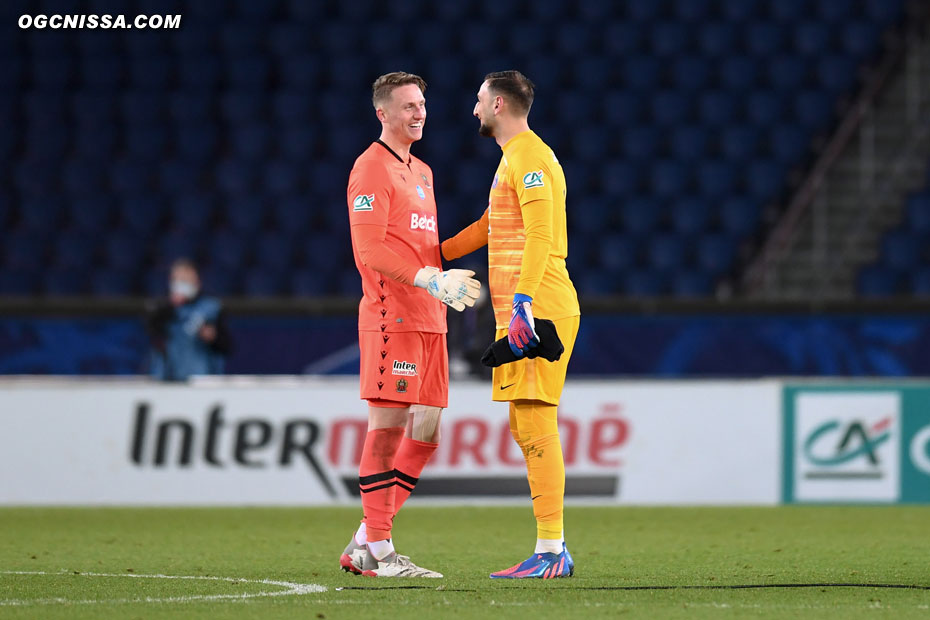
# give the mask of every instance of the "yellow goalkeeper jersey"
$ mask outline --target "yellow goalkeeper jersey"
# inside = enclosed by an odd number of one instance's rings
[[[488,221],[489,286],[498,329],[507,328],[510,321],[514,293],[526,294],[533,298],[533,313],[535,317],[557,320],[580,314],[577,294],[569,276],[565,263],[567,252],[566,211],[566,183],[562,168],[553,151],[533,131],[524,131],[502,146],[503,154],[493,180],[489,196]]]

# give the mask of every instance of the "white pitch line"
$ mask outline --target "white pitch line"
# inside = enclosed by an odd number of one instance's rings
[[[250,579],[230,577],[169,575],[157,574],[118,574],[82,572],[76,575],[71,571],[54,572],[40,571],[0,571],[4,575],[61,576],[70,575],[91,577],[184,580],[218,581],[237,584],[241,583],[267,585],[285,588],[282,590],[253,592],[251,593],[179,596],[173,597],[145,597],[114,599],[92,599],[80,600],[61,598],[27,599],[0,599],[0,607],[7,606],[51,605],[60,604],[83,605],[100,604],[153,603],[182,603],[200,601],[218,601],[222,600],[237,601],[254,598],[300,595],[327,592],[327,587],[315,584],[301,584],[292,582],[262,579]]]

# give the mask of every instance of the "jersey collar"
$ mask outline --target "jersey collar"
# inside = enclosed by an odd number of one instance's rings
[[[375,141],[382,146],[392,155],[399,161],[404,164],[409,166],[410,162],[406,162],[392,149],[384,142],[380,138]]]

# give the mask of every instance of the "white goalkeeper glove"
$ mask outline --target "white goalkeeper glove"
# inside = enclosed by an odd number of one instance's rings
[[[424,288],[430,295],[456,310],[462,312],[466,306],[470,307],[474,305],[480,293],[480,282],[472,278],[474,271],[458,269],[443,271],[435,267],[423,267],[417,273],[413,284],[420,288]]]

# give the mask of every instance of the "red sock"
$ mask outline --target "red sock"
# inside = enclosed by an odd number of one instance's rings
[[[395,463],[396,486],[394,502],[394,514],[396,515],[413,490],[423,469],[439,445],[435,443],[424,442],[404,437],[396,456]]]
[[[390,538],[391,525],[395,511],[395,475],[394,470],[395,460],[404,432],[404,427],[376,429],[367,433],[359,469],[359,485],[367,532],[368,541],[384,540]]]

